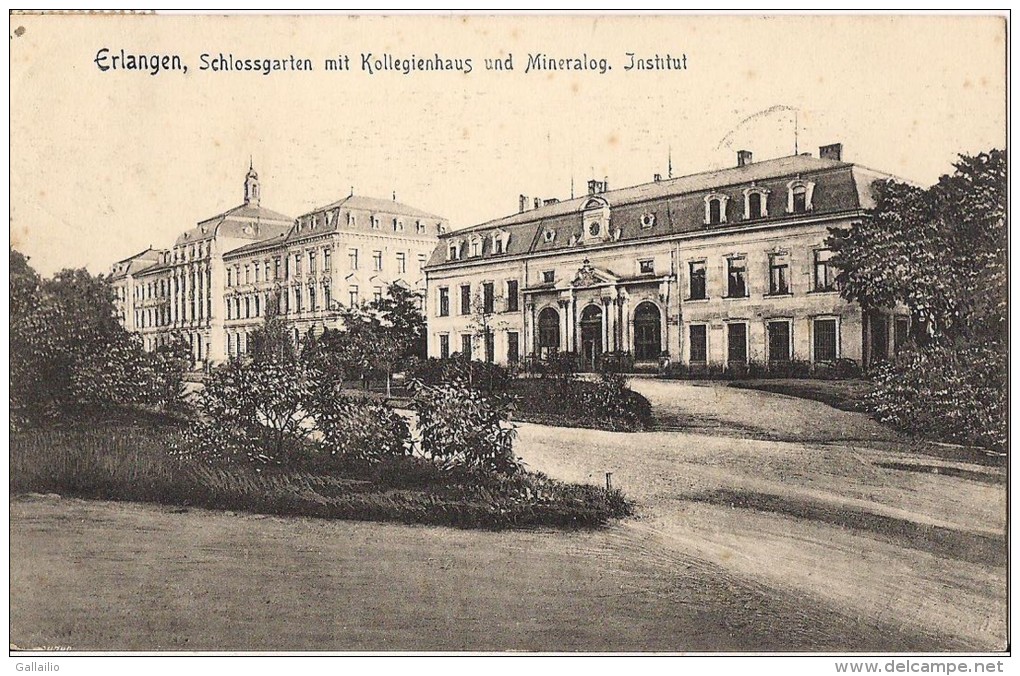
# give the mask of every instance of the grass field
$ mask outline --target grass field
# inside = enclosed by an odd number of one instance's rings
[[[109,425],[86,429],[42,430],[13,434],[10,447],[10,488],[13,493],[26,492],[49,493],[88,498],[238,510],[264,514],[447,525],[466,528],[593,527],[630,513],[630,507],[619,491],[581,484],[568,485],[530,471],[507,476],[456,468],[441,470],[437,464],[422,458],[404,457],[342,471],[311,471],[298,468],[252,465],[243,460],[214,466],[193,459],[174,457],[173,450],[182,443],[179,429],[159,425],[147,427]]]

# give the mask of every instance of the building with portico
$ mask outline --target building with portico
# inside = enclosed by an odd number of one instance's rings
[[[518,213],[443,235],[427,266],[429,355],[439,358],[457,352],[502,364],[567,351],[593,369],[605,353],[625,355],[642,365],[667,361],[724,368],[751,363],[803,361],[819,364],[848,358],[864,365],[885,358],[906,339],[910,318],[903,308],[869,314],[840,296],[826,243],[831,227],[845,228],[866,217],[873,204],[871,184],[892,177],[843,160],[841,144],[822,147],[818,158],[806,153],[754,163],[751,152],[739,151],[736,166],[696,174],[610,190],[607,181],[589,181],[587,195],[566,201],[520,197]]]

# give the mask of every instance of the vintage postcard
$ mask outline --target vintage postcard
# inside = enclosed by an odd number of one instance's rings
[[[785,654],[826,655],[827,665],[790,658],[789,670],[1000,672],[1009,657],[1007,511],[1008,429],[1007,14],[895,15],[100,15],[11,13],[10,20],[10,658],[19,671],[56,671],[80,655],[100,653],[655,653],[728,656]]]

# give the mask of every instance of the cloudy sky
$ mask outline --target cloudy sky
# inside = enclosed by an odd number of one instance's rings
[[[11,241],[45,275],[64,267],[86,266],[94,272],[149,246],[168,246],[181,230],[240,203],[250,154],[263,181],[263,204],[292,217],[350,193],[390,197],[447,217],[456,229],[517,210],[517,195],[568,198],[572,175],[580,192],[589,178],[608,176],[612,188],[641,183],[666,170],[671,148],[674,176],[731,165],[739,148],[753,150],[756,161],[794,153],[794,109],[798,110],[799,149],[817,154],[817,146],[842,141],[846,159],[926,184],[949,171],[956,155],[1005,145],[1005,33],[1002,19],[974,17],[470,17],[11,17]],[[472,59],[473,73],[368,74],[361,70],[361,54]],[[314,71],[269,74],[200,72],[201,53],[239,58],[310,58]],[[179,54],[190,72],[99,71],[93,60],[104,46],[114,53]],[[611,71],[523,72],[531,53],[557,58],[606,58]],[[626,53],[687,55],[686,71],[625,71]],[[323,59],[348,54],[351,72],[326,72]],[[513,72],[487,72],[484,59],[513,57]]]

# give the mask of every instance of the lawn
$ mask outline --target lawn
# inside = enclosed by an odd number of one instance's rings
[[[817,401],[844,411],[859,412],[865,411],[864,396],[871,390],[872,386],[868,381],[859,379],[837,380],[805,379],[750,379],[729,382],[729,387],[757,390]]]
[[[78,650],[319,650],[701,651],[844,650],[853,644],[879,650],[938,650],[937,639],[845,613],[840,608],[777,593],[731,575],[720,568],[651,546],[641,532],[620,525],[601,530],[498,532],[272,516],[26,495],[11,500],[11,543],[10,644],[23,648],[48,647]]]
[[[52,493],[87,498],[247,511],[264,514],[447,525],[465,528],[508,529],[540,526],[594,527],[630,513],[630,506],[619,492],[586,485],[565,484],[531,471],[510,476],[446,467],[419,457],[403,457],[372,464],[352,465],[341,470],[317,471],[268,465],[258,466],[242,461],[210,465],[196,459],[174,456],[183,443],[181,431],[173,425],[133,425],[113,423],[85,428],[28,431],[10,435],[10,492]]]

